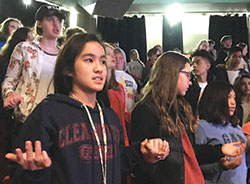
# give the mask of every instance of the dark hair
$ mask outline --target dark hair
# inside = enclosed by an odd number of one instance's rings
[[[156,48],[151,48],[148,52],[147,54],[148,56],[149,57],[157,53],[158,49]]]
[[[16,45],[21,42],[26,41],[28,33],[31,32],[31,29],[27,27],[21,27],[23,28],[18,28],[8,40],[7,42],[2,48],[0,54],[2,59],[3,58],[9,60],[12,53]]]
[[[229,51],[229,55],[230,57],[233,53],[238,52],[242,52],[242,48],[238,46],[234,46],[230,48]]]
[[[210,63],[210,64],[214,62],[213,56],[207,51],[205,50],[197,50],[191,55],[191,59],[192,58],[196,56],[199,56],[203,58],[208,62]]]
[[[238,103],[241,103],[242,96],[241,87],[241,82],[243,78],[249,78],[250,80],[250,76],[249,73],[244,73],[240,74],[235,80],[234,83],[234,86],[233,84],[236,94],[236,98]]]
[[[210,44],[215,45],[215,41],[211,39],[209,39],[208,42]]]
[[[238,46],[242,49],[244,49],[247,45],[248,44],[242,42],[240,43],[239,43],[235,46]]]
[[[232,36],[230,35],[225,35],[221,38],[220,42],[222,46],[224,42],[228,40],[232,40]]]
[[[87,33],[85,29],[84,31],[84,29],[80,27],[76,27],[72,28],[73,27],[68,27],[65,31],[65,41],[69,39],[71,36],[77,33]]]
[[[97,36],[93,34],[83,33],[77,33],[71,37],[66,42],[61,49],[57,58],[56,63],[54,74],[54,82],[55,92],[67,95],[71,92],[72,88],[72,77],[68,75],[74,72],[74,66],[75,60],[85,46],[87,42],[94,41],[95,41],[101,44],[105,50],[104,46],[102,42]]]
[[[8,18],[4,20],[1,24],[1,30],[0,28],[1,36],[1,41],[6,41],[10,35],[9,30],[9,26],[10,22],[17,22],[21,27],[22,25],[21,21],[15,18]]]
[[[230,120],[232,124],[234,126],[236,126],[239,122],[239,120],[235,117],[237,116],[230,117],[228,103],[228,96],[231,91],[234,90],[232,85],[226,82],[222,81],[213,81],[207,85],[204,91],[198,106],[198,110],[200,119],[203,119],[211,123],[223,124],[222,123],[224,120],[226,125]]]

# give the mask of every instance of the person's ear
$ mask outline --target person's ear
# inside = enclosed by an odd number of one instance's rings
[[[207,62],[207,70],[209,70],[211,66],[210,62]]]
[[[37,27],[41,29],[42,27],[41,21],[39,20],[37,20],[37,24],[36,22]]]

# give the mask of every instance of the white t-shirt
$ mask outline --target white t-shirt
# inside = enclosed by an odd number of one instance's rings
[[[35,103],[36,105],[40,103],[48,94],[54,93],[53,77],[54,73],[55,66],[56,60],[57,55],[52,55],[45,53],[44,54],[44,60],[42,68],[40,77],[38,90],[36,95],[35,98]]]
[[[116,81],[120,83],[124,88],[125,90],[126,104],[126,108],[127,112],[132,112],[132,111],[134,107],[135,102],[135,98],[137,91],[137,85],[133,77],[125,72],[121,70],[115,70]]]
[[[202,94],[204,90],[208,83],[206,82],[198,82],[200,89],[201,87],[200,96]]]
[[[233,85],[235,80],[238,76],[239,74],[239,70],[237,71],[227,71],[228,77],[230,84],[232,84]]]

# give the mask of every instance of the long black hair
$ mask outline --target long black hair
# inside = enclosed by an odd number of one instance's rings
[[[235,126],[239,123],[239,121],[235,115],[234,115],[230,117],[228,103],[228,96],[231,91],[234,90],[232,85],[226,82],[222,81],[213,81],[207,85],[203,93],[200,101],[198,106],[199,118],[207,121],[211,123],[223,124],[221,123],[224,121],[226,125],[230,121],[234,127]]]
[[[105,48],[103,42],[99,37],[94,34],[84,33],[77,33],[70,37],[65,43],[61,49],[57,58],[54,74],[54,81],[55,93],[61,93],[59,94],[69,95],[72,90],[72,77],[68,74],[74,73],[74,64],[77,57],[85,46],[87,42],[95,41],[101,44],[105,51]],[[107,91],[106,87],[106,83],[103,89],[103,90],[97,93],[97,98],[100,104],[101,102],[102,106],[109,106],[109,100]]]

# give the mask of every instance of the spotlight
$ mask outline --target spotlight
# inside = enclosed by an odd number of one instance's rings
[[[184,13],[183,7],[178,3],[173,3],[175,4],[172,4],[166,8],[165,12],[165,16],[168,20],[171,26],[173,26],[182,20]]]
[[[31,0],[23,0],[23,3],[27,6],[29,6],[31,4]]]

